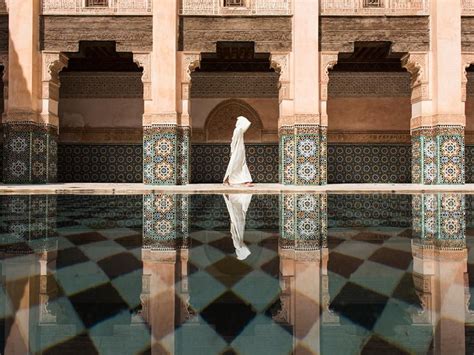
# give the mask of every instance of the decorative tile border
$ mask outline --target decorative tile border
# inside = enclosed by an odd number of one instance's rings
[[[177,136],[177,185],[187,185],[190,181],[190,127],[178,127]]]
[[[328,146],[328,183],[411,183],[411,149],[410,145],[393,144],[334,144],[330,143]]]
[[[143,146],[140,144],[59,144],[58,149],[58,182],[99,182],[122,183],[141,183],[143,180]]]
[[[9,253],[28,253],[32,252],[31,245],[38,252],[42,250],[47,250],[56,245],[55,241],[57,236],[56,226],[57,218],[57,196],[50,195],[48,196],[24,196],[0,196],[0,228],[1,242],[5,249]],[[30,247],[22,247],[22,242],[30,243]],[[7,223],[2,222],[7,221]]]
[[[17,123],[7,123],[3,124],[3,149],[4,153],[3,162],[3,181],[6,183],[14,183],[18,184],[29,183],[49,183],[56,182],[57,178],[57,146],[58,136],[56,127],[42,125],[29,122],[19,122]]]
[[[424,247],[435,247],[443,249],[463,249],[466,247],[465,230],[466,226],[465,217],[465,196],[461,194],[426,194],[413,196],[413,237],[415,243]]]
[[[431,128],[423,127],[412,131],[412,180],[414,183],[427,184],[463,184],[465,179],[464,174],[464,128],[461,126],[438,126]]]
[[[474,183],[474,145],[466,145],[465,148],[465,182],[468,183]]]
[[[282,194],[280,197],[280,246],[283,248],[289,248],[299,250],[316,250],[327,245],[327,194]]]
[[[189,196],[172,194],[149,194],[143,196],[143,231],[144,239],[143,247],[146,248],[161,250],[174,250],[188,245],[188,239],[189,233],[188,229],[189,221]]]
[[[287,185],[322,185],[326,184],[327,170],[327,159],[326,155],[327,149],[327,129],[318,125],[296,125],[293,127],[284,127],[280,128],[280,183]]]
[[[143,142],[144,152],[144,184],[170,185],[177,184],[187,184],[189,180],[189,127],[181,127],[171,124],[165,124],[161,125],[144,126]]]
[[[221,183],[223,179],[230,157],[230,144],[191,144],[191,183]],[[245,144],[247,162],[253,181],[257,183],[278,183],[278,144]]]

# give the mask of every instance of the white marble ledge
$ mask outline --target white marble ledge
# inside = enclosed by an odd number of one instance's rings
[[[173,185],[166,186],[124,183],[67,183],[65,184],[30,185],[10,185],[0,184],[0,195],[43,194],[78,194],[83,195],[96,194],[120,194],[124,195],[131,194],[168,193],[191,194],[213,194],[236,193],[268,194],[291,193],[321,193],[348,194],[371,193],[394,193],[398,194],[413,193],[433,193],[440,192],[474,194],[474,184],[454,185],[430,185],[408,184],[330,184],[323,186],[290,186],[278,184],[257,184],[253,187],[237,186],[225,186],[221,184],[193,184],[181,186]]]

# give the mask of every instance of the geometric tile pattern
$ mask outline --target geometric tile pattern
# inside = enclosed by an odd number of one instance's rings
[[[50,250],[54,245],[54,238],[56,237],[57,197],[53,195],[49,196],[42,196],[38,195],[26,196],[19,195],[17,196],[0,196],[0,235],[2,235],[1,241],[3,246],[8,245],[9,251],[13,253],[17,252],[27,254],[31,252],[31,246],[34,245],[34,250]],[[29,247],[24,242],[30,243]]]
[[[287,185],[322,185],[326,184],[327,178],[327,129],[318,125],[296,125],[292,127],[284,127],[280,128],[280,183]]]
[[[3,159],[4,161],[3,152],[3,133],[2,126],[0,126],[0,182],[3,182]]]
[[[410,145],[382,144],[329,144],[328,149],[328,183],[411,183],[411,149]]]
[[[404,225],[397,219],[418,196],[400,197],[400,207],[395,207],[395,201],[381,205],[390,195],[329,196],[329,223],[326,253],[322,260],[307,262],[304,250],[292,264],[280,256],[278,227],[269,224],[270,213],[258,214],[262,208],[279,212],[278,196],[254,196],[249,211],[255,220],[245,228],[245,242],[251,252],[246,260],[237,260],[227,217],[225,230],[206,228],[225,224],[214,203],[220,196],[212,196],[206,204],[203,196],[186,196],[190,201],[191,219],[201,217],[210,221],[189,221],[188,250],[174,260],[145,260],[151,266],[146,273],[142,255],[148,217],[141,216],[153,210],[176,221],[179,230],[179,204],[184,205],[180,195],[157,194],[144,196],[4,196],[0,202],[0,259],[2,281],[0,285],[0,322],[9,324],[18,316],[29,315],[30,353],[152,353],[173,353],[238,354],[317,353],[341,354],[352,353],[375,354],[435,353],[441,346],[434,337],[440,317],[434,308],[430,319],[427,296],[440,301],[446,316],[464,314],[466,304],[450,304],[452,295],[470,291],[456,280],[442,280],[449,292],[441,292],[429,275],[419,273],[414,262],[411,224]],[[446,238],[460,235],[449,219],[461,217],[463,199],[456,194],[436,195],[440,232],[451,231]],[[293,194],[292,208],[301,220],[317,218],[316,207],[324,209],[323,194]],[[26,289],[31,296],[28,307],[19,310],[18,296]],[[472,331],[461,332],[455,336],[472,344]],[[451,269],[461,269],[463,260],[448,260]],[[435,271],[444,269],[441,260],[432,260]],[[167,309],[160,300],[170,296],[172,300]],[[344,204],[352,209],[351,218],[344,214]],[[46,254],[42,239],[46,239],[51,252]],[[24,250],[37,255],[18,255]],[[370,202],[378,213],[368,211]],[[359,209],[365,217],[361,219],[355,214]],[[430,195],[425,195],[428,205],[433,201]],[[171,324],[168,334],[161,330]],[[173,196],[172,204],[164,197]],[[443,323],[450,332],[450,323]],[[303,234],[312,229],[302,228]]]
[[[390,226],[400,228],[410,228],[412,221],[412,199],[416,195],[388,194],[350,194],[346,195],[338,194],[330,194],[328,197],[328,216],[330,228],[346,228],[369,227]]]
[[[122,183],[141,183],[143,180],[143,146],[134,144],[59,144],[58,149],[58,182],[99,182]]]
[[[143,172],[145,184],[170,185],[183,185],[189,183],[189,127],[178,127],[173,124],[162,124],[144,127],[143,143],[144,151],[144,165]]]
[[[33,258],[18,257],[14,264],[18,270],[36,270],[31,280],[39,280],[38,284],[34,283],[37,300],[31,307],[31,311],[38,316],[31,328],[30,353],[69,353],[73,352],[90,353],[135,353],[148,350],[150,340],[150,333],[139,315],[141,307],[140,297],[142,288],[141,235],[141,217],[135,225],[137,207],[141,215],[141,196],[137,199],[131,196],[77,196],[10,196],[8,203],[9,207],[2,211],[0,219],[8,232],[19,220],[11,216],[11,211],[16,211],[14,216],[24,215],[23,229],[30,236],[15,240],[18,246],[20,241],[39,257]],[[2,228],[0,240],[2,255],[10,260],[15,249]],[[38,234],[33,240],[32,233],[48,218],[54,219],[50,234]],[[12,296],[2,280],[2,303]],[[44,242],[48,240],[49,254],[44,254]],[[9,308],[6,314],[11,320],[13,309]],[[46,262],[47,267],[42,268],[41,275],[39,264]],[[8,272],[3,268],[3,276],[8,278]],[[49,215],[34,215],[40,211]],[[24,282],[18,279],[11,282]]]
[[[291,248],[297,250],[317,250],[326,245],[327,239],[327,194],[307,194],[284,194],[280,195],[280,245],[284,248]]]
[[[230,157],[230,146],[223,144],[191,144],[191,183],[221,183],[225,174]],[[252,177],[253,181],[257,183],[278,183],[278,144],[245,144],[247,164]]]
[[[323,320],[321,330],[321,353],[339,353],[361,353],[374,354],[382,352],[397,354],[428,353],[432,350],[433,326],[431,322],[416,324],[415,319],[419,318],[423,310],[417,287],[417,275],[413,269],[413,261],[409,233],[410,229],[385,226],[353,229],[329,229],[329,237],[328,276],[323,276],[327,283],[323,281],[322,294],[329,294],[329,300],[323,307]],[[330,315],[330,321],[324,320],[324,314]],[[343,343],[336,340],[342,337],[347,338]]]
[[[28,183],[39,184],[56,182],[57,178],[57,138],[58,140],[57,128],[29,122],[3,123],[3,131],[4,135],[3,146],[4,155],[3,160],[3,181],[6,183],[14,183],[19,184]]]
[[[143,196],[143,247],[158,250],[175,250],[178,248],[185,248],[187,245],[189,217],[189,198],[187,195],[165,194],[149,194]]]
[[[423,246],[435,246],[441,249],[464,249],[466,245],[465,230],[466,226],[465,215],[465,196],[461,194],[439,194],[430,194],[414,195],[412,200],[413,206],[413,238]]]
[[[466,145],[465,148],[465,182],[468,183],[474,183],[474,145]]]
[[[222,231],[226,231],[230,229],[229,217],[224,198],[220,195],[202,195],[194,194],[189,197],[189,224],[189,228],[195,230]],[[279,195],[265,195],[255,194],[252,197],[246,216],[246,228],[252,230],[273,230],[275,231],[279,229],[279,210],[274,207],[279,205]]]
[[[433,128],[423,127],[412,131],[412,180],[414,183],[427,184],[464,184],[464,127],[460,126],[438,126]]]

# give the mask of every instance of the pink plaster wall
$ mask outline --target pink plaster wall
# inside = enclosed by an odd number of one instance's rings
[[[62,98],[59,104],[59,123],[60,127],[89,127],[93,128],[104,127],[138,128],[142,127],[142,116],[144,111],[143,100],[139,98],[103,98],[99,99],[85,98]]]
[[[411,105],[410,97],[342,97],[332,98],[330,97],[328,101],[328,129],[332,131],[410,131]]]

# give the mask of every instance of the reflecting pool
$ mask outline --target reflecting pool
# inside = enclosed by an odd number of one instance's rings
[[[0,196],[0,354],[291,354],[461,354],[474,352],[474,309],[469,300],[474,286],[474,195],[448,194],[382,195],[302,194],[275,195],[243,194],[217,195],[183,195],[167,194],[91,196],[57,195],[35,196]]]

